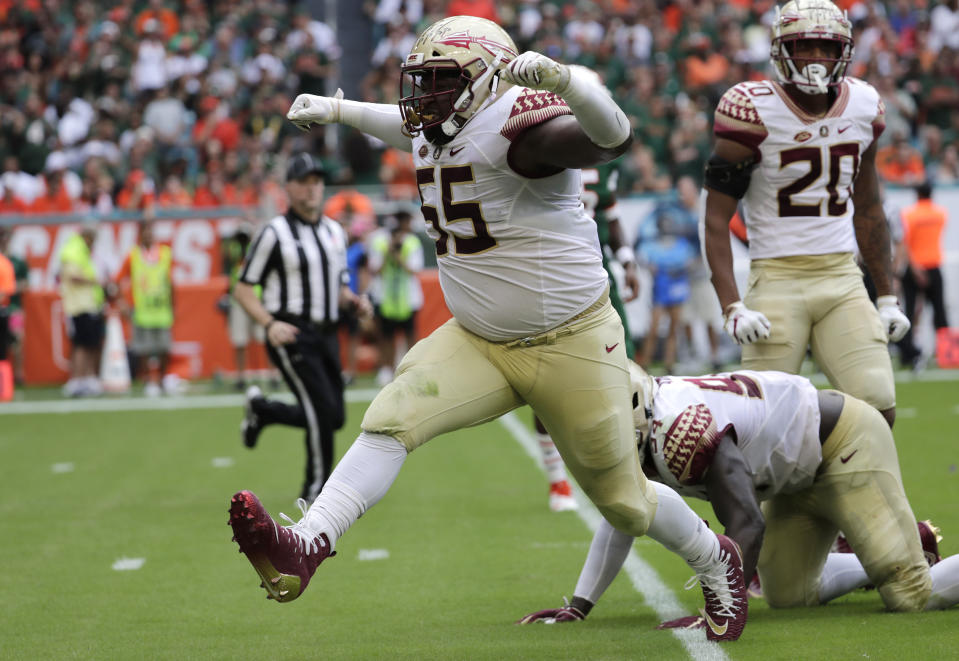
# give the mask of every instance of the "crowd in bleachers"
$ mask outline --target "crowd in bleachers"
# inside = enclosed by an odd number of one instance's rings
[[[304,138],[283,116],[298,91],[324,92],[327,79],[335,80],[341,48],[332,29],[304,9],[266,0],[124,0],[108,3],[97,0],[0,0],[0,102],[1,212],[144,211],[164,207],[248,204],[262,197],[294,148],[325,149],[321,131]],[[712,111],[722,91],[738,81],[768,76],[768,28],[776,7],[770,0],[604,0],[597,2],[554,0],[369,0],[365,6],[374,47],[361,89],[365,100],[396,102],[400,61],[419,29],[447,14],[468,13],[498,20],[515,36],[518,46],[598,70],[634,123],[637,141],[625,159],[622,192],[670,191],[680,176],[699,178],[709,149]],[[910,185],[927,178],[938,184],[959,182],[959,7],[956,0],[842,2],[854,24],[856,52],[850,73],[875,83],[885,99],[888,129],[880,140],[879,171],[886,181]],[[334,153],[324,154],[334,184],[391,183],[386,195],[405,199],[416,195],[406,158],[356,135],[348,134]]]

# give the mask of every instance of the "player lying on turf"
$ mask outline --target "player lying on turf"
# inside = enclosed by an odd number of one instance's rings
[[[747,583],[757,567],[766,601],[775,608],[821,604],[869,583],[877,587],[886,607],[894,612],[946,608],[959,602],[959,554],[939,561],[935,530],[927,523],[917,525],[904,492],[892,434],[880,413],[864,402],[833,390],[818,391],[806,378],[783,373],[743,371],[698,377],[665,377],[654,380],[637,366],[633,371],[635,413],[640,454],[647,474],[674,487],[681,494],[709,500],[727,535],[740,543]],[[569,606],[536,612],[523,617],[521,623],[583,620],[620,570],[634,540],[603,522],[595,536]],[[843,531],[855,555],[829,552],[839,530]],[[682,618],[677,624],[704,623],[698,618]]]

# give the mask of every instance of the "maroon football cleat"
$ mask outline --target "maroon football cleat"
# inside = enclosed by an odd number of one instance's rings
[[[748,612],[748,600],[742,565],[742,557],[738,544],[730,538],[720,534],[718,538],[720,546],[719,556],[714,564],[697,574],[705,599],[705,608],[700,611],[706,623],[706,638],[713,641],[733,641],[739,638],[745,626]]]
[[[296,599],[306,588],[317,566],[328,557],[335,555],[325,534],[314,534],[299,523],[286,527],[278,526],[251,491],[240,491],[231,498],[229,524],[235,533],[233,538],[261,578],[261,586],[267,590],[269,599],[286,602]],[[300,505],[305,514],[306,504],[303,500]]]
[[[938,544],[942,539],[939,528],[932,524],[931,520],[927,520],[917,522],[922,547],[926,560],[930,568],[942,560],[939,550]]]

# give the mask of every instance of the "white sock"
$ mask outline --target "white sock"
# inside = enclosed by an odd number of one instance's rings
[[[306,527],[316,533],[325,533],[334,549],[337,540],[358,518],[383,497],[396,478],[408,454],[406,448],[395,438],[384,435],[362,432],[340,461],[302,521]]]
[[[846,553],[829,553],[820,578],[819,597],[820,603],[824,603],[869,584],[869,579],[859,560],[854,554]]]
[[[567,479],[567,475],[564,463],[549,434],[537,433],[536,436],[542,453],[544,468],[550,484],[553,484]]]
[[[657,482],[651,482],[657,494],[658,504],[654,519],[645,534],[680,556],[695,570],[702,569],[714,562],[719,552],[719,541],[715,534],[706,526],[704,522],[672,488]]]
[[[926,606],[926,610],[944,609],[959,604],[959,555],[952,555],[944,559],[929,569],[932,580],[932,592]]]
[[[581,597],[595,604],[609,586],[622,567],[633,543],[634,538],[617,530],[604,519],[596,532],[592,541],[587,558],[575,587],[574,596]]]

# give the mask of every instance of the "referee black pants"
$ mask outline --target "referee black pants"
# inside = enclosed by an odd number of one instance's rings
[[[908,366],[921,354],[921,350],[914,344],[914,331],[919,320],[917,316],[917,304],[921,297],[927,305],[931,305],[933,309],[933,325],[936,330],[948,327],[944,297],[943,279],[939,267],[933,267],[925,270],[926,280],[925,284],[920,284],[915,277],[911,268],[907,268],[902,278],[902,284],[904,303],[904,312],[912,324],[910,329],[899,342],[901,361],[904,366]]]
[[[339,354],[339,343],[335,328],[319,331],[315,326],[298,325],[299,332],[294,343],[275,347],[266,342],[270,359],[280,371],[297,400],[296,404],[288,404],[275,400],[265,400],[257,407],[256,412],[263,425],[278,423],[305,429],[306,461],[305,476],[301,496],[310,502],[317,496],[332,470],[334,446],[334,432],[343,426],[345,418],[342,375]]]

